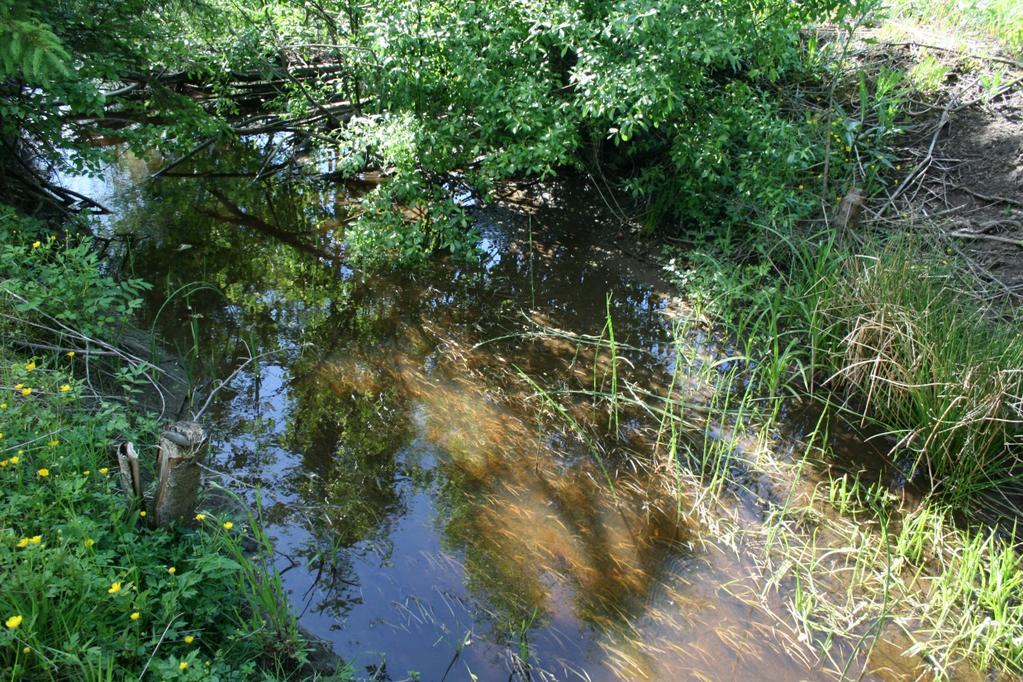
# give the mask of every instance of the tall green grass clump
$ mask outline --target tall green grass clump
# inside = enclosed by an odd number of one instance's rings
[[[46,237],[41,225],[4,213],[0,230],[0,550],[0,668],[10,680],[203,679],[236,680],[285,677],[300,666],[306,653],[271,569],[253,561],[240,549],[245,527],[243,519],[199,513],[192,528],[151,528],[145,512],[122,493],[111,451],[112,443],[131,438],[145,453],[155,443],[156,421],[133,412],[129,397],[137,387],[106,395],[98,387],[133,378],[134,370],[118,374],[102,345],[138,304],[139,283],[119,283],[99,272],[88,241],[75,245]]]
[[[812,297],[813,306],[801,306],[796,321],[812,331],[816,364],[830,376],[826,382],[845,391],[854,401],[855,409],[899,437],[897,448],[912,452],[912,472],[925,474],[930,484],[954,501],[969,504],[977,493],[991,493],[1018,482],[1023,433],[1023,339],[1013,325],[991,317],[974,299],[963,295],[957,276],[938,259],[929,257],[920,247],[904,242],[880,247],[872,257],[845,255],[845,268],[833,271],[834,281],[792,281]],[[804,315],[811,308],[820,314],[815,320]]]
[[[722,320],[743,343],[744,354],[771,368],[771,386],[797,395],[837,393],[846,413],[874,424],[895,437],[894,456],[906,464],[906,473],[926,483],[950,502],[979,510],[1012,513],[1011,505],[996,506],[1020,482],[1020,461],[1023,451],[1023,339],[1012,322],[998,317],[961,291],[966,287],[945,260],[908,241],[872,242],[857,252],[839,244],[832,232],[806,237],[770,232],[771,247],[762,243],[762,260],[740,264],[723,256],[702,255],[688,271],[676,267],[675,273],[713,319]]]

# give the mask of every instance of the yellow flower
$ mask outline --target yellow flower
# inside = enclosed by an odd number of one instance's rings
[[[64,384],[60,386],[59,390],[64,393],[68,392],[71,390],[71,386],[68,384]]]
[[[147,512],[143,510],[139,512],[139,516],[143,518],[145,518],[147,514]]]
[[[222,524],[224,529],[228,530],[232,529],[234,525],[232,521],[227,521]]]
[[[8,629],[14,629],[20,626],[23,621],[23,616],[19,615],[14,615],[6,618],[5,624]]]
[[[9,465],[9,460],[7,459],[3,459],[5,460],[0,460],[0,468],[4,468]]]
[[[49,470],[46,468],[40,468],[37,472],[38,476],[44,478],[49,476]]]
[[[84,470],[82,473],[83,476],[89,476],[91,473],[91,471],[89,470]]]
[[[176,567],[172,566],[168,567],[167,572],[171,575],[175,575],[176,573]]]
[[[6,410],[8,406],[6,402],[2,402],[1,404],[0,402],[0,410]]]
[[[196,638],[192,635],[186,635],[184,638],[184,643],[188,644],[192,644]]]
[[[26,387],[21,389],[21,395],[26,397],[30,395],[31,394],[33,389],[29,387]]]
[[[59,445],[60,441],[56,439],[51,439],[53,440],[48,441],[48,446],[53,447],[55,447]]]
[[[21,383],[17,383],[19,384],[15,384],[14,388],[17,390],[19,390],[23,388],[25,384]]]
[[[21,459],[17,456],[12,456],[9,460],[10,464],[14,465],[19,463]]]
[[[67,357],[71,358],[75,357],[76,354],[75,351],[68,351],[66,354]]]
[[[36,545],[41,543],[42,537],[41,535],[37,535],[30,538],[29,539],[30,544]]]
[[[24,548],[28,546],[29,544],[29,538],[25,537],[23,537],[18,541],[17,546],[19,548]]]
[[[141,615],[140,612],[136,611],[130,614],[130,618],[132,621],[136,621],[140,619]]]
[[[40,248],[41,246],[41,242],[37,240],[32,243],[31,247],[34,249]]]
[[[195,520],[201,522],[206,518],[205,514],[201,513],[199,513],[195,515]]]
[[[34,360],[32,361],[31,361],[25,365],[25,371],[30,372],[37,368],[35,367],[37,366]]]
[[[122,587],[122,583],[119,581],[117,581],[112,583],[108,591],[109,594],[115,594],[121,591]]]
[[[178,666],[181,671],[182,669],[182,671],[187,669],[189,665],[187,661],[181,661]]]
[[[86,538],[84,542],[85,547],[87,548],[91,548],[95,544],[95,540],[91,538]]]
[[[26,646],[24,648],[23,646],[22,653],[25,654],[29,654],[31,651],[30,647]]]
[[[98,469],[99,473],[105,475],[110,471],[107,467],[102,467]]]

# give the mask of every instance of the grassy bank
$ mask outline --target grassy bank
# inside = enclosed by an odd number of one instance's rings
[[[742,382],[723,381],[704,369],[702,380],[715,386],[706,423],[708,448],[688,449],[671,441],[666,449],[686,476],[698,475],[700,488],[707,489],[707,471],[719,495],[697,497],[708,519],[728,518],[729,496],[739,488],[760,500],[768,515],[764,526],[726,525],[720,538],[759,557],[763,593],[784,595],[795,624],[794,641],[812,644],[839,671],[857,668],[851,661],[879,643],[919,659],[919,666],[943,677],[965,674],[968,669],[1023,673],[1023,624],[1014,605],[1023,600],[1023,561],[1014,546],[1019,476],[1020,406],[1023,347],[1015,318],[996,317],[962,293],[965,284],[946,259],[913,241],[872,242],[854,250],[837,245],[831,235],[797,242],[774,235],[768,268],[715,259],[714,276],[689,271],[686,286],[704,302],[696,316],[723,324],[740,342],[749,373]],[[836,419],[886,436],[877,441],[887,456],[887,474],[869,473],[832,452],[825,425]],[[800,457],[791,458],[771,446],[783,409],[794,401],[815,404],[822,414]],[[693,397],[680,392],[665,401],[666,424],[682,418]],[[770,494],[746,486],[751,474],[771,481]],[[911,480],[912,494],[898,493],[901,480]],[[823,481],[807,475],[811,468],[827,472]]]
[[[160,423],[139,408],[156,369],[116,352],[119,326],[138,305],[139,282],[116,282],[102,273],[91,243],[59,240],[35,223],[4,212],[0,219],[0,497],[0,668],[10,680],[212,679],[217,680],[288,679],[297,676],[306,658],[305,645],[273,573],[256,553],[242,551],[245,537],[259,532],[245,514],[203,509],[188,528],[152,528],[142,508],[124,496],[110,446],[128,439],[138,444],[143,462],[151,462]]]

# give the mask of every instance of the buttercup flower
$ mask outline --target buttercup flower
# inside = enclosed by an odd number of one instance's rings
[[[19,384],[15,384],[14,388],[17,390],[19,390],[23,388],[25,384],[21,383],[17,383]]]
[[[31,247],[34,249],[40,248],[41,246],[41,241],[36,240],[32,243]]]
[[[64,392],[65,393],[70,391],[72,387],[68,384],[64,384],[59,387],[60,392]]]
[[[140,616],[140,612],[136,611],[130,614],[130,618],[132,621],[136,621],[140,619],[141,615]]]
[[[186,635],[184,638],[184,643],[188,644],[192,644],[196,638],[192,635]]]
[[[224,529],[228,530],[232,529],[234,525],[232,521],[227,521],[222,524]]]
[[[49,476],[49,470],[46,468],[40,468],[37,472],[38,476],[44,478]]]
[[[18,542],[16,546],[19,548],[24,548],[28,546],[30,542],[28,537],[22,537]]]
[[[105,475],[110,471],[107,467],[103,467],[99,469],[98,468],[99,473]]]
[[[85,470],[81,472],[83,476],[89,476],[91,473],[91,471],[89,470]]]
[[[30,538],[29,539],[30,544],[36,545],[41,543],[42,537],[41,535],[37,535]]]
[[[13,465],[17,464],[20,462],[20,458],[17,456],[12,456],[8,461]]]
[[[145,518],[147,514],[147,512],[143,510],[139,512],[139,516],[143,518]]]
[[[28,373],[29,372],[33,371],[37,366],[34,360],[32,361],[31,361],[25,365],[25,369]]]
[[[187,661],[181,661],[178,666],[181,671],[182,669],[182,671],[187,669],[189,665]]]
[[[26,397],[30,395],[31,394],[33,389],[29,387],[26,387],[21,389],[21,395]]]
[[[6,618],[5,624],[8,629],[14,629],[20,626],[23,621],[23,616],[19,615],[14,615]]]
[[[87,547],[85,548],[90,548],[95,544],[95,540],[91,538],[86,538],[83,544]]]
[[[55,446],[59,445],[60,441],[56,439],[51,439],[53,440],[48,441],[48,446],[53,447],[57,447]]]
[[[168,567],[167,572],[171,575],[175,575],[176,573],[176,567],[172,566]]]
[[[118,581],[113,582],[108,590],[108,594],[115,594],[120,592],[122,588],[122,582]]]
[[[67,357],[72,358],[76,355],[75,351],[68,351],[66,354]]]
[[[201,522],[206,518],[205,514],[201,513],[199,513],[195,515],[195,520]]]

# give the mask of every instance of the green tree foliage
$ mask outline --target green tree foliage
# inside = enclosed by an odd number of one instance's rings
[[[644,219],[648,227],[769,223],[801,217],[817,207],[794,191],[824,154],[820,122],[796,121],[783,112],[777,92],[780,83],[808,77],[807,57],[800,32],[810,24],[827,21],[849,24],[873,9],[875,3],[852,0],[817,0],[799,3],[780,0],[690,2],[642,0],[616,0],[447,3],[433,0],[361,2],[320,3],[321,11],[304,26],[305,41],[316,24],[321,34],[314,43],[344,46],[333,55],[348,62],[355,75],[343,85],[366,115],[339,135],[341,150],[358,166],[366,160],[421,182],[463,170],[476,187],[486,190],[494,181],[513,176],[547,176],[564,167],[581,167],[621,181],[646,209]],[[362,226],[354,231],[356,251],[374,251],[365,244],[389,239],[395,252],[406,253],[393,217],[368,209]],[[400,159],[379,143],[382,130],[403,140]],[[324,58],[322,50],[298,50],[309,59]]]

